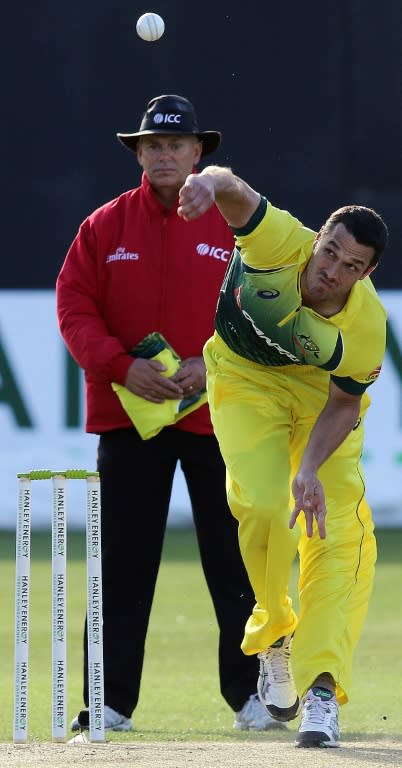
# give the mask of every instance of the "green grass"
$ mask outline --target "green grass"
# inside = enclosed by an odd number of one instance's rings
[[[217,629],[210,598],[203,579],[193,530],[170,530],[167,534],[164,553],[149,630],[140,701],[134,716],[135,734],[113,734],[113,740],[164,740],[247,739],[254,735],[232,731],[233,715],[220,695],[217,666]],[[400,695],[400,681],[402,677],[402,655],[400,651],[402,632],[402,612],[400,594],[402,579],[402,530],[377,531],[379,555],[374,591],[364,632],[355,657],[353,685],[350,703],[342,711],[342,727],[345,734],[399,735],[402,719],[402,701]],[[29,730],[31,740],[50,741],[50,669],[51,665],[50,624],[50,534],[33,534],[32,541],[31,629],[29,704]],[[0,578],[2,599],[0,605],[0,741],[12,740],[15,543],[14,535],[2,532],[0,539]],[[68,535],[68,613],[69,635],[68,668],[68,718],[72,718],[81,706],[82,626],[85,609],[85,541],[83,532]],[[296,568],[291,589],[295,594]]]

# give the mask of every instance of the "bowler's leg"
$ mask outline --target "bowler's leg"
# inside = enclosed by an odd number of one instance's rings
[[[376,555],[376,546],[370,509],[364,497],[364,481],[359,460],[362,444],[362,429],[361,424],[320,469],[319,476],[324,488],[327,507],[326,527],[327,533],[325,540],[319,539],[316,530],[311,540],[306,535],[303,519],[300,515],[302,531],[299,548],[300,558],[300,612],[299,623],[292,650],[292,662],[295,681],[299,694],[303,694],[322,672],[329,673],[336,684],[338,702],[343,703],[347,701],[350,684],[352,657],[361,633],[372,588]]]

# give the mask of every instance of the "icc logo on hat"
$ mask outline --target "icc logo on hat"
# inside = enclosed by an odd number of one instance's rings
[[[153,118],[153,122],[156,124],[169,123],[180,123],[182,115],[178,114],[168,114],[156,113]]]

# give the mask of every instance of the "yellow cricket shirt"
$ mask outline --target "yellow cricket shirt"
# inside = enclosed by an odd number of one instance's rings
[[[289,213],[275,207],[262,198],[259,207],[245,228],[234,230],[236,246],[223,283],[218,304],[215,325],[217,332],[231,350],[247,359],[267,366],[312,365],[328,371],[336,384],[350,394],[361,394],[378,377],[385,349],[386,331],[386,313],[368,276],[354,285],[343,309],[331,318],[323,317],[310,308],[303,306],[300,288],[300,277],[311,255],[316,233],[305,227]]]

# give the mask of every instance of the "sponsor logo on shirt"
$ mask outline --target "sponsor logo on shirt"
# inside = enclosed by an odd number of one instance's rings
[[[318,360],[319,356],[320,349],[316,343],[312,340],[310,336],[305,335],[301,334],[297,334],[294,338],[295,343],[297,344],[302,351],[313,353]]]
[[[293,362],[297,364],[301,364],[298,358],[293,355],[288,351],[281,347],[278,343],[274,342],[271,338],[264,334],[264,333],[255,323],[252,317],[244,310],[242,310],[243,316],[250,322],[252,327],[255,332],[267,345],[276,349],[280,354],[285,356]]]
[[[261,290],[257,291],[257,295],[259,298],[266,299],[274,299],[280,296],[280,292],[278,290],[274,289],[270,290],[271,289],[267,289],[265,290]]]
[[[139,258],[139,254],[133,252],[127,251],[125,247],[119,246],[114,253],[110,254],[106,257],[106,263],[117,261],[124,261],[128,260],[137,261]]]
[[[370,382],[375,381],[378,377],[380,373],[382,365],[381,367],[381,365],[376,368],[366,377],[365,381]]]
[[[231,251],[218,247],[220,246],[211,245],[204,243],[200,243],[196,246],[196,250],[198,254],[203,256],[206,255],[222,261],[224,262],[228,262],[231,254]]]

